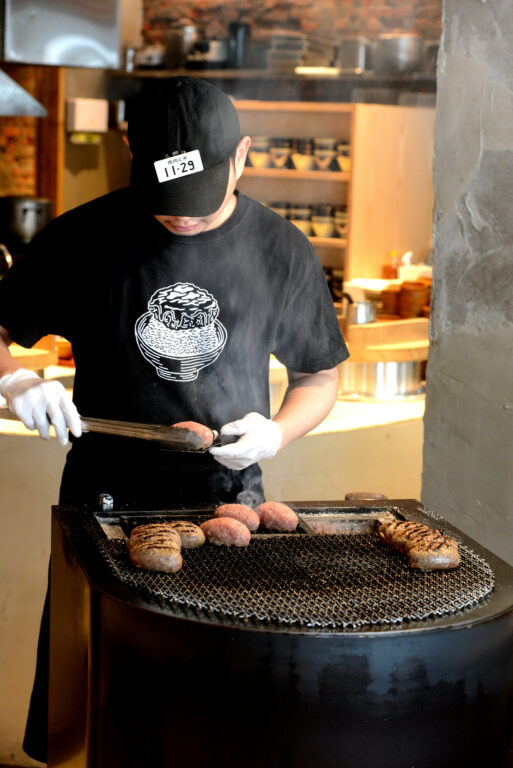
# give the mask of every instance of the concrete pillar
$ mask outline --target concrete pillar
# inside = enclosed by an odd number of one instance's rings
[[[439,56],[434,171],[435,195],[434,228],[434,302],[431,320],[431,346],[428,366],[422,501],[507,561],[513,563],[513,23],[513,5],[510,0],[444,0],[443,31]]]

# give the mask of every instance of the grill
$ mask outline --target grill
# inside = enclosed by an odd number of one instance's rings
[[[460,541],[461,566],[451,571],[416,572],[407,565],[406,559],[380,544],[376,533],[358,533],[358,526],[368,530],[372,520],[403,517],[397,507],[363,512],[350,508],[343,514],[340,509],[303,509],[298,534],[256,534],[248,548],[226,548],[207,544],[201,548],[183,552],[184,566],[176,575],[153,572],[133,567],[126,554],[125,535],[137,524],[185,518],[198,524],[210,516],[172,512],[133,517],[95,518],[100,525],[89,525],[89,533],[101,558],[115,580],[149,601],[178,615],[196,615],[204,620],[239,621],[284,626],[291,630],[358,630],[454,614],[473,607],[493,591],[494,577],[490,565]],[[316,534],[315,529],[349,529],[351,533]]]
[[[256,533],[247,549],[209,545],[183,552],[183,567],[176,575],[150,572],[131,566],[124,542],[136,524],[183,518],[199,523],[213,514],[209,508],[152,511],[54,507],[52,535],[49,768],[71,764],[77,768],[137,768],[169,764],[237,768],[375,767],[378,755],[380,768],[454,768],[477,765],[511,768],[513,751],[513,568],[412,499],[290,503],[301,518],[297,533]],[[462,565],[451,571],[420,572],[409,568],[406,557],[379,543],[375,522],[406,518],[440,530],[458,541]]]

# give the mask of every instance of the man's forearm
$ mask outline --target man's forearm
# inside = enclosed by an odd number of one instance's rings
[[[304,374],[289,372],[289,385],[279,411],[273,419],[280,426],[283,436],[281,448],[310,431],[322,421],[330,412],[336,400],[338,384],[338,374],[337,367],[314,374]]]
[[[12,356],[9,350],[9,346],[11,342],[9,335],[6,329],[0,326],[0,378],[6,374],[22,368],[22,367]]]

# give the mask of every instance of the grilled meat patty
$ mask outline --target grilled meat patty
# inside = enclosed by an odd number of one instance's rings
[[[299,521],[295,512],[287,505],[280,502],[270,501],[261,503],[255,510],[260,519],[262,526],[268,530],[272,530],[282,532],[290,532],[296,529]]]
[[[256,512],[250,507],[246,505],[233,503],[234,504],[225,504],[218,506],[214,512],[215,517],[230,517],[241,522],[252,532],[256,531],[260,523],[260,519]]]
[[[201,524],[201,528],[207,540],[215,545],[236,546],[248,546],[251,539],[251,534],[247,526],[238,520],[230,517],[217,517],[208,520]]]
[[[170,572],[176,572],[182,567],[181,542],[180,535],[166,524],[148,524],[135,527],[132,531],[126,545],[129,557],[134,566],[151,570]]]
[[[422,570],[449,569],[457,567],[460,563],[460,557],[456,540],[444,535],[439,531],[423,524],[407,521],[393,521],[378,525],[378,534],[381,541],[398,552],[406,554],[410,567]]]
[[[195,548],[203,545],[205,541],[205,537],[200,527],[199,526],[187,521],[173,521],[166,524],[172,530],[179,534],[181,541],[182,549],[188,549]]]

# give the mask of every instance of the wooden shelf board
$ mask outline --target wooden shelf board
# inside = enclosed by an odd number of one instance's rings
[[[328,247],[332,248],[345,249],[347,246],[347,240],[342,238],[336,238],[320,237],[311,236],[309,239],[314,247]]]
[[[250,166],[246,166],[243,173],[246,178],[254,177],[259,178],[300,180],[348,182],[350,178],[350,173],[345,173],[334,171],[301,171],[290,169],[268,168],[255,168]]]
[[[312,112],[312,102],[289,102],[250,100],[238,100],[233,103],[238,111],[250,111],[293,112]],[[344,103],[316,102],[313,109],[317,113],[339,113],[351,114],[354,108],[352,103]]]

